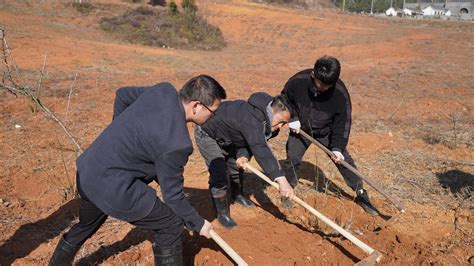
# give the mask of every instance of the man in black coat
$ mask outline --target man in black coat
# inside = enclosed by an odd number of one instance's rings
[[[286,98],[282,96],[272,97],[264,92],[252,94],[247,101],[241,100],[227,101],[222,103],[215,115],[204,124],[195,128],[195,137],[197,145],[208,167],[210,174],[209,182],[212,199],[216,208],[218,221],[225,227],[232,228],[238,224],[230,217],[229,200],[234,201],[246,207],[254,206],[252,202],[244,197],[242,193],[244,164],[254,155],[258,163],[271,179],[279,183],[281,196],[288,197],[293,196],[293,190],[287,180],[280,165],[268,145],[267,141],[278,134],[279,129],[288,122],[291,116]]]
[[[75,225],[60,239],[49,265],[70,265],[75,255],[84,242],[96,232],[109,216],[126,221],[138,227],[153,230],[155,236],[153,246],[156,265],[182,265],[182,248],[181,237],[184,223],[187,228],[195,231],[208,238],[211,224],[200,216],[194,208],[190,205],[183,192],[183,169],[193,149],[187,126],[188,122],[203,124],[218,107],[222,99],[226,99],[226,93],[219,83],[209,76],[202,75],[193,78],[187,82],[179,92],[170,83],[160,83],[150,87],[125,87],[117,90],[114,106],[113,121],[77,160],[77,187],[81,197],[80,204],[79,223]],[[147,185],[153,181],[159,182],[163,198],[163,203],[156,195],[156,191]]]
[[[362,181],[358,176],[339,164],[342,159],[354,167],[356,167],[354,162],[346,148],[348,142],[351,126],[351,100],[344,83],[339,78],[341,68],[338,60],[333,57],[324,56],[317,60],[313,69],[307,69],[299,72],[289,79],[281,93],[286,95],[295,109],[294,116],[289,126],[291,131],[286,145],[287,157],[287,162],[290,167],[288,176],[293,186],[297,185],[297,179],[295,175],[301,163],[302,157],[311,143],[298,134],[300,129],[311,135],[334,153],[336,158],[332,158],[348,186],[356,192],[356,201],[369,215],[378,215],[377,211],[370,202],[367,192],[363,187]]]

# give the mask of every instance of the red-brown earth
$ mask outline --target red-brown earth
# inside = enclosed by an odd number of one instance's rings
[[[86,16],[60,1],[1,1],[0,6],[1,27],[6,28],[6,38],[24,83],[34,88],[41,87],[39,94],[43,103],[56,113],[86,149],[111,120],[114,92],[119,87],[127,85],[148,85],[169,80],[179,89],[189,77],[204,73],[214,76],[226,89],[231,99],[245,98],[257,90],[277,94],[291,75],[314,64],[315,59],[323,55],[337,56],[342,64],[342,77],[351,93],[354,119],[349,148],[362,172],[376,181],[389,193],[406,203],[407,211],[403,215],[372,188],[367,189],[383,216],[369,218],[353,201],[353,193],[345,184],[328,158],[314,146],[307,151],[297,194],[309,204],[348,230],[361,240],[383,254],[382,264],[465,265],[474,263],[473,211],[474,153],[472,146],[474,124],[474,28],[471,22],[373,17],[342,13],[332,9],[304,9],[253,3],[244,1],[198,1],[199,13],[221,29],[229,46],[219,51],[200,51],[156,48],[124,43],[114,39],[99,29],[98,22],[101,17],[115,15],[134,5],[116,0],[93,1],[99,8]],[[78,201],[73,198],[76,148],[55,123],[23,96],[16,97],[2,90],[0,110],[0,265],[47,264],[61,234],[77,221]],[[352,264],[366,257],[364,252],[299,206],[288,210],[281,207],[277,192],[249,173],[245,189],[258,207],[249,210],[233,205],[230,211],[240,226],[231,230],[223,229],[216,221],[207,189],[207,170],[199,153],[195,150],[185,169],[185,190],[192,203],[206,219],[211,220],[220,236],[251,265],[291,265]],[[81,264],[153,264],[150,232],[138,230],[121,221],[109,219],[78,253],[75,262]],[[233,261],[210,239],[186,236],[184,245],[185,263],[197,265],[232,265]],[[278,158],[285,159],[284,145],[288,131],[284,130],[271,144]],[[44,67],[42,83],[37,82]]]

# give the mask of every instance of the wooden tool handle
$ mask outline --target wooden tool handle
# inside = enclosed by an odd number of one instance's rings
[[[210,231],[211,238],[228,254],[239,266],[246,266],[248,265],[231,247],[215,232],[212,228]]]
[[[338,225],[322,214],[317,211],[308,204],[294,195],[291,199],[295,201],[317,217],[322,221],[338,232],[360,248],[365,252],[371,255],[375,250],[366,244],[361,241],[344,229]],[[250,170],[258,176],[274,187],[279,189],[279,185],[271,180],[265,175],[263,173],[252,166],[246,162],[245,167]]]

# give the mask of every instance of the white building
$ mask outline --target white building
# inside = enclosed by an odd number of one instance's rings
[[[451,11],[448,9],[438,7],[428,6],[422,10],[423,15],[426,16],[451,16]]]
[[[409,16],[415,15],[414,14],[415,12],[410,9],[406,8],[403,9],[403,14]]]
[[[385,11],[385,14],[388,16],[397,16],[397,10],[396,12],[395,8],[391,7]]]

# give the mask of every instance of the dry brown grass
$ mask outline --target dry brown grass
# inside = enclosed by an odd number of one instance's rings
[[[156,8],[141,6],[133,10],[128,11],[121,15],[108,18],[104,18],[100,21],[102,29],[125,41],[132,43],[168,48],[200,49],[201,50],[219,50],[226,45],[223,37],[218,27],[211,25],[193,11],[188,11],[173,13],[163,8]]]

